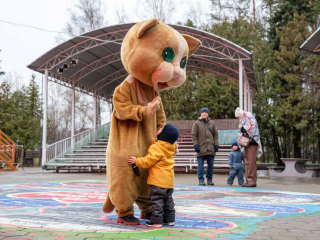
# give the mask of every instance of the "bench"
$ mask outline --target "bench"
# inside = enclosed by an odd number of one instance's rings
[[[285,166],[268,166],[269,174],[270,177],[294,177],[311,178],[316,176],[319,175],[320,165],[308,166],[306,166],[306,161],[307,163],[308,159],[292,158],[281,158],[281,159],[285,164]]]
[[[318,165],[309,165],[311,166],[306,165],[305,169],[310,172],[312,173],[312,177],[320,177],[320,164],[316,164]]]

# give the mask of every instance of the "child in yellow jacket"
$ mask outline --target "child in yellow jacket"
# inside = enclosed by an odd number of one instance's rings
[[[147,182],[150,186],[151,191],[150,198],[151,196],[152,211],[151,220],[146,221],[146,225],[152,227],[161,227],[164,225],[174,226],[175,222],[175,212],[173,199],[172,197],[174,185],[174,160],[173,156],[176,152],[176,142],[179,136],[179,132],[177,128],[171,124],[167,124],[157,132],[157,139],[154,139],[154,143],[149,147],[147,156],[136,158],[135,156],[131,156],[128,161],[129,164],[136,164],[136,166],[143,168],[149,168],[149,176]]]

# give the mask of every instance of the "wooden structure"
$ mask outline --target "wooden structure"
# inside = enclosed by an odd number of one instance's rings
[[[15,171],[19,170],[15,167],[14,158],[15,160],[15,144],[1,129],[0,131],[0,170],[10,170]]]

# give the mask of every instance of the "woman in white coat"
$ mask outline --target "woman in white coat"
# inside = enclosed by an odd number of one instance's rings
[[[249,137],[250,139],[249,145],[245,147],[245,171],[246,181],[243,187],[257,187],[257,170],[256,159],[260,157],[263,154],[261,144],[259,132],[258,124],[255,118],[252,113],[243,111],[239,106],[235,111],[235,115],[239,120],[239,134],[240,136],[244,135]]]

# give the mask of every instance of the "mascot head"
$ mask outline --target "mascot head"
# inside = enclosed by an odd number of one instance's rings
[[[125,68],[129,74],[145,84],[153,87],[154,91],[159,91],[173,89],[182,85],[186,78],[186,66],[188,58],[191,55],[198,49],[201,44],[201,42],[195,38],[185,34],[181,34],[171,27],[161,22],[156,18],[154,18],[149,20],[140,22],[134,25],[127,33],[123,41],[121,49],[121,59]]]

